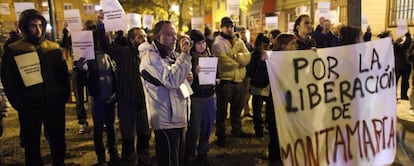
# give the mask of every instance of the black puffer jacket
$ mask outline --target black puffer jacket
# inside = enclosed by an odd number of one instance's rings
[[[262,53],[256,49],[252,54],[252,58],[249,65],[248,66],[248,76],[250,76],[251,77],[250,84],[255,87],[259,88],[263,88],[267,86],[269,83],[269,78],[265,61],[261,60],[261,55]]]
[[[18,111],[27,110],[34,108],[39,109],[48,109],[63,105],[67,102],[70,92],[69,76],[66,63],[58,44],[51,41],[45,40],[46,22],[45,18],[37,11],[33,9],[29,9],[24,11],[20,16],[19,22],[19,26],[22,31],[23,35],[22,39],[13,43],[6,47],[2,62],[1,77],[5,93],[13,107]],[[26,87],[16,64],[15,57],[29,52],[37,52],[39,58],[41,75],[44,82]],[[29,30],[29,22],[36,19],[41,20],[42,24],[42,35],[38,37],[32,35]]]

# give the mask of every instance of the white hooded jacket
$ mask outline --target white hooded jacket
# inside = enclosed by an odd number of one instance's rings
[[[141,63],[140,64],[140,73],[143,73],[144,70],[148,72],[151,76],[160,81],[162,85],[158,86],[144,79],[143,84],[145,94],[149,123],[154,130],[168,129],[179,128],[183,128],[187,126],[187,120],[188,116],[187,107],[187,99],[182,94],[179,87],[185,81],[191,70],[191,56],[187,54],[183,53],[177,56],[175,63],[171,64],[172,60],[169,57],[161,58],[160,53],[155,43],[145,45],[145,49],[140,50]]]

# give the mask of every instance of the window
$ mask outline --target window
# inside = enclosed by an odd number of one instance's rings
[[[72,8],[72,3],[64,3],[64,10],[71,10]]]
[[[396,26],[399,19],[403,19],[407,20],[409,26],[410,25],[414,25],[414,0],[390,0],[389,3],[389,9],[388,22],[388,26]]]
[[[91,14],[95,13],[94,12],[94,5],[91,3],[85,3],[87,4],[83,4],[83,7],[84,13]]]

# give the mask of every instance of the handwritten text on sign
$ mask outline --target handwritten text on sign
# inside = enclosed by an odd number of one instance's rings
[[[383,165],[392,163],[395,157],[396,143],[396,125],[395,70],[391,40],[388,38],[371,42],[347,46],[321,49],[316,52],[310,50],[302,51],[269,52],[270,55],[267,64],[276,114],[282,160],[285,165]]]

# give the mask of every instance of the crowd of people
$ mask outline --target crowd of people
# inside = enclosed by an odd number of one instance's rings
[[[213,165],[208,156],[210,137],[215,126],[216,145],[223,148],[229,145],[226,138],[230,135],[242,139],[250,136],[242,129],[242,109],[248,117],[250,110],[246,104],[252,94],[253,118],[255,137],[263,139],[266,128],[269,134],[268,157],[270,161],[281,161],[274,107],[266,66],[267,50],[280,51],[317,49],[359,43],[372,40],[370,27],[364,35],[360,28],[338,24],[332,25],[330,20],[321,17],[320,23],[314,31],[310,15],[299,15],[294,24],[294,34],[284,33],[276,29],[267,34],[259,32],[253,45],[246,39],[246,28],[237,28],[231,17],[222,17],[220,24],[220,31],[213,37],[208,27],[204,33],[198,30],[192,30],[187,34],[179,34],[171,21],[158,21],[150,33],[141,28],[131,28],[124,37],[123,31],[118,31],[114,41],[108,39],[103,20],[103,12],[99,12],[97,21],[86,21],[84,29],[93,32],[94,59],[79,58],[75,60],[71,76],[76,99],[76,110],[80,134],[88,132],[89,126],[86,110],[84,106],[85,86],[87,90],[88,101],[93,121],[93,139],[98,165],[194,165]],[[5,48],[1,66],[1,78],[6,96],[13,107],[17,111],[21,129],[20,138],[21,144],[25,151],[25,165],[43,165],[40,149],[40,140],[42,125],[50,147],[53,165],[57,166],[64,165],[66,147],[65,134],[65,105],[70,93],[70,79],[62,48],[72,54],[70,32],[65,24],[62,41],[58,44],[45,39],[46,20],[38,11],[32,9],[22,12],[19,21],[20,37],[13,33]],[[401,99],[406,100],[410,99],[414,110],[414,92],[408,97],[407,93],[409,86],[408,82],[414,57],[410,32],[394,41],[397,79],[402,76]],[[200,84],[200,58],[218,57],[216,84]],[[116,139],[115,115],[118,115],[122,144],[121,156],[119,156]],[[151,137],[151,133],[155,133],[155,147],[157,163],[151,163],[149,142]],[[0,120],[7,115],[7,106],[5,97],[1,95]],[[226,123],[228,111],[230,114],[231,132],[227,134]],[[190,86],[194,94],[186,95],[183,91],[182,86]],[[391,36],[390,31],[385,31],[377,37],[382,38]],[[32,66],[31,72],[25,72],[22,68]],[[262,117],[262,108],[265,102],[265,117]],[[106,147],[102,133],[106,132]],[[2,122],[0,124],[0,137],[3,130]],[[109,161],[105,156],[107,150],[109,154]]]

